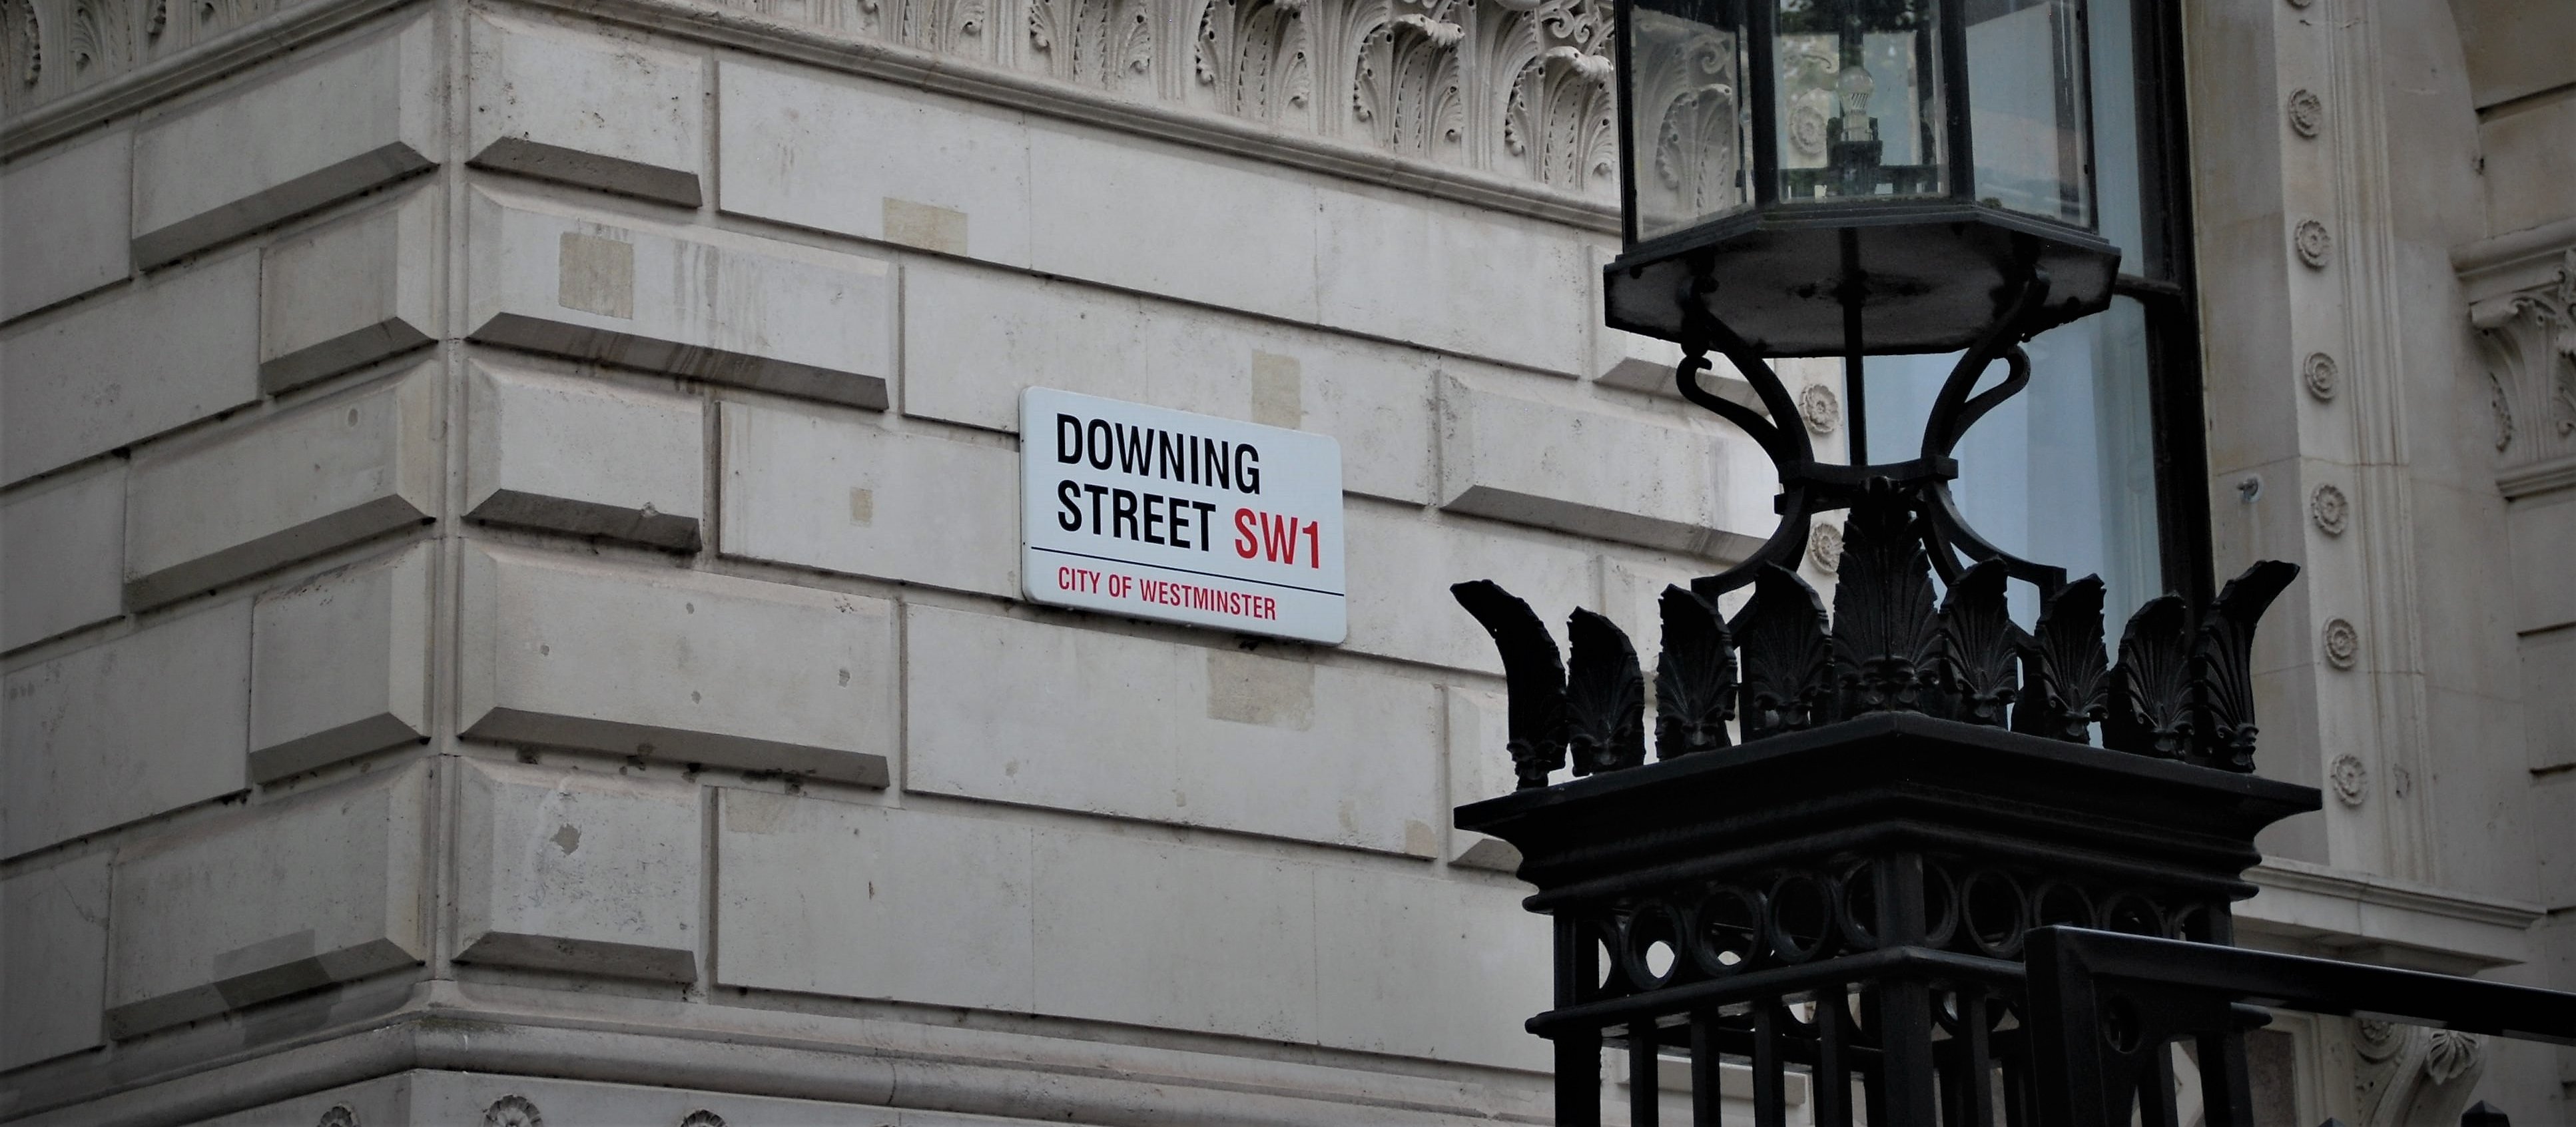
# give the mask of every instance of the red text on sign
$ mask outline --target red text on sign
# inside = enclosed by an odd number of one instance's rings
[[[1295,566],[1299,559],[1301,538],[1307,567],[1320,569],[1320,523],[1282,514],[1273,514],[1240,507],[1233,516],[1237,534],[1233,545],[1239,557]]]

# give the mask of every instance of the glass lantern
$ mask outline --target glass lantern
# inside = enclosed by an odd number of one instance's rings
[[[2118,253],[2095,233],[2083,0],[1619,0],[1625,252],[1607,271],[1612,326],[1682,340],[1691,302],[1770,356],[1950,351],[1962,347],[2003,316],[2032,276],[2045,277],[2047,294],[2017,327],[2034,333],[2105,307]]]

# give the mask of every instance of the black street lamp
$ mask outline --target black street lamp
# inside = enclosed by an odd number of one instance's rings
[[[1687,341],[1705,316],[1769,355],[1944,352],[1966,347],[2035,281],[2046,290],[2014,326],[2027,335],[2104,308],[2120,254],[2096,234],[2083,0],[1618,0],[1626,253],[1609,267],[1609,324],[1634,332]]]
[[[2251,643],[2257,619],[2299,569],[2258,562],[2205,604],[2169,594],[2146,602],[2106,648],[2102,582],[2008,554],[1964,526],[1949,490],[1963,433],[2033,377],[2020,341],[2104,306],[2119,253],[2093,233],[2082,0],[1619,0],[1627,250],[1606,272],[1609,324],[1681,342],[1680,392],[1751,434],[1779,469],[1781,525],[1747,561],[1663,594],[1649,765],[1644,672],[1634,644],[1604,616],[1573,610],[1568,654],[1526,604],[1487,581],[1452,588],[1496,641],[1506,672],[1515,794],[1458,808],[1455,822],[1517,846],[1530,909],[1553,917],[1555,1004],[1528,1027],[1555,1043],[1559,1125],[1598,1125],[1604,1045],[1629,1049],[1632,1125],[1658,1122],[1660,1059],[1687,1058],[1695,1124],[1717,1124],[1720,1067],[1749,1067],[1755,1127],[1783,1127],[1792,1073],[1802,1077],[1821,1127],[2114,1127],[2177,1124],[2174,1044],[2194,1045],[2209,1127],[2252,1127],[2241,1033],[2265,1018],[2247,1003],[2392,1016],[2481,1032],[2576,1042],[2576,996],[2236,949],[2231,916],[2264,826],[2321,807],[2317,789],[2255,777]],[[1857,422],[1864,355],[1965,350],[1935,401],[1914,459],[1857,465],[1819,463],[1769,357],[1841,353]],[[1832,611],[1793,570],[1815,513],[1850,509]],[[1714,396],[1697,383],[1712,349],[1727,356],[1755,388],[1764,411]],[[2040,614],[2027,628],[2008,615],[2005,587],[2014,578],[2038,588]],[[1751,598],[1729,619],[1715,600],[1749,584]],[[1997,360],[2005,378],[1976,389]]]
[[[1770,417],[1704,392],[1686,370],[1682,393],[1751,432],[1781,469],[1783,524],[1764,550],[1714,586],[1721,591],[1750,582],[1761,564],[1794,562],[1814,513],[1846,506],[1861,483],[1879,477],[1932,499],[1934,534],[1973,559],[2004,559],[2011,574],[2053,592],[2063,572],[2010,557],[1965,528],[1948,496],[1954,446],[1973,421],[2024,387],[2030,372],[2019,341],[2106,307],[2121,252],[2096,235],[2083,0],[1618,0],[1626,251],[1604,269],[1609,325],[1682,343],[1695,359],[1712,350],[1727,356],[1753,385]],[[1855,450],[1867,450],[1865,356],[1963,350],[1914,459],[1867,467],[1820,464],[1800,428],[1770,424],[1796,415],[1765,357],[1843,355]],[[2010,365],[2001,386],[1970,394],[1996,359]],[[1934,555],[1944,581],[1958,578],[1946,552]]]

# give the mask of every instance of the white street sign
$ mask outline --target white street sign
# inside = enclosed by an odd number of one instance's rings
[[[1347,628],[1340,450],[1332,437],[1032,387],[1021,398],[1023,482],[1023,589],[1036,602],[1335,644],[1344,640]]]

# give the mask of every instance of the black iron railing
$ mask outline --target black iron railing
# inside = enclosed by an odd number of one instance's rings
[[[2033,1044],[2039,1047],[2037,1122],[2057,1127],[2126,1127],[2140,1111],[2149,1127],[2170,1127],[2179,1120],[2173,1097],[2171,1044],[2191,1041],[2202,1073],[2203,1121],[2210,1127],[2255,1127],[2242,1032],[2265,1021],[2258,1005],[2338,1015],[2361,1014],[2467,1032],[2576,1045],[2576,995],[2453,976],[2052,926],[2032,933],[2025,962]],[[2481,1103],[2462,1118],[2466,1127],[2509,1127],[2503,1112]]]

